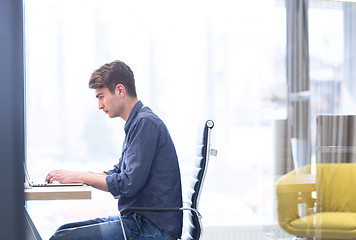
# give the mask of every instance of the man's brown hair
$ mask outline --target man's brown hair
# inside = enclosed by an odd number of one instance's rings
[[[114,94],[117,84],[122,84],[125,88],[129,96],[133,97],[137,97],[135,84],[134,75],[132,71],[128,65],[121,61],[117,60],[110,63],[105,64],[92,73],[89,83],[89,88],[93,89],[104,88],[108,88],[111,93]]]

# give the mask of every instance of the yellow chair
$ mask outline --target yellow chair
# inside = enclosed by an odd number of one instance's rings
[[[310,175],[310,165],[304,167],[286,174],[277,181],[276,191],[277,197],[277,214],[280,227],[290,234],[300,237],[323,239],[356,239],[356,164],[350,163],[344,163],[340,164],[316,164],[316,175]],[[316,196],[312,193],[316,190]]]

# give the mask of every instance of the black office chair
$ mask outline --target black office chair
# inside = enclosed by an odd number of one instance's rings
[[[187,240],[199,240],[202,232],[201,217],[202,217],[198,210],[198,205],[201,192],[207,169],[208,160],[210,155],[216,155],[217,151],[210,148],[210,140],[211,130],[214,126],[214,122],[212,120],[208,120],[205,124],[203,129],[202,136],[199,140],[198,145],[200,150],[197,152],[197,156],[201,161],[197,161],[197,165],[195,171],[193,171],[194,175],[194,181],[192,181],[192,185],[189,193],[189,202],[184,204],[188,205],[181,208],[176,207],[168,208],[164,208],[136,207],[128,207],[121,210],[120,213],[122,215],[129,211],[151,211],[155,212],[172,211],[181,211],[188,210],[190,223],[186,231],[182,236],[182,239]]]

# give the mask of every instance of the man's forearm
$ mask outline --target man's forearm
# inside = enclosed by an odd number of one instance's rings
[[[85,172],[81,174],[81,182],[88,185],[103,191],[108,191],[107,183],[106,182],[106,178],[107,174],[103,173],[98,174],[98,173]]]
[[[61,170],[54,170],[49,173],[46,178],[46,181],[51,183],[54,181],[58,181],[61,183],[68,183],[77,182],[86,184],[93,187],[104,191],[108,191],[107,183],[106,182],[106,178],[107,174],[105,173],[80,172],[75,171]]]

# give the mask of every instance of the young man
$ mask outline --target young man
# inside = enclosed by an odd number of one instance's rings
[[[128,207],[182,207],[181,180],[177,156],[173,142],[165,125],[159,117],[137,99],[133,72],[124,62],[115,61],[101,67],[93,73],[89,82],[89,87],[95,90],[95,94],[99,104],[99,109],[103,110],[110,118],[121,117],[125,122],[125,137],[121,157],[113,169],[102,173],[78,172],[63,170],[51,171],[45,179],[49,182],[58,181],[62,183],[81,182],[101,190],[110,192],[118,201],[118,210]],[[151,212],[129,211],[122,219],[127,239],[175,239],[180,238],[182,229],[182,212]],[[124,239],[119,217],[113,218],[100,218],[77,223],[72,223],[61,226],[50,239]]]

